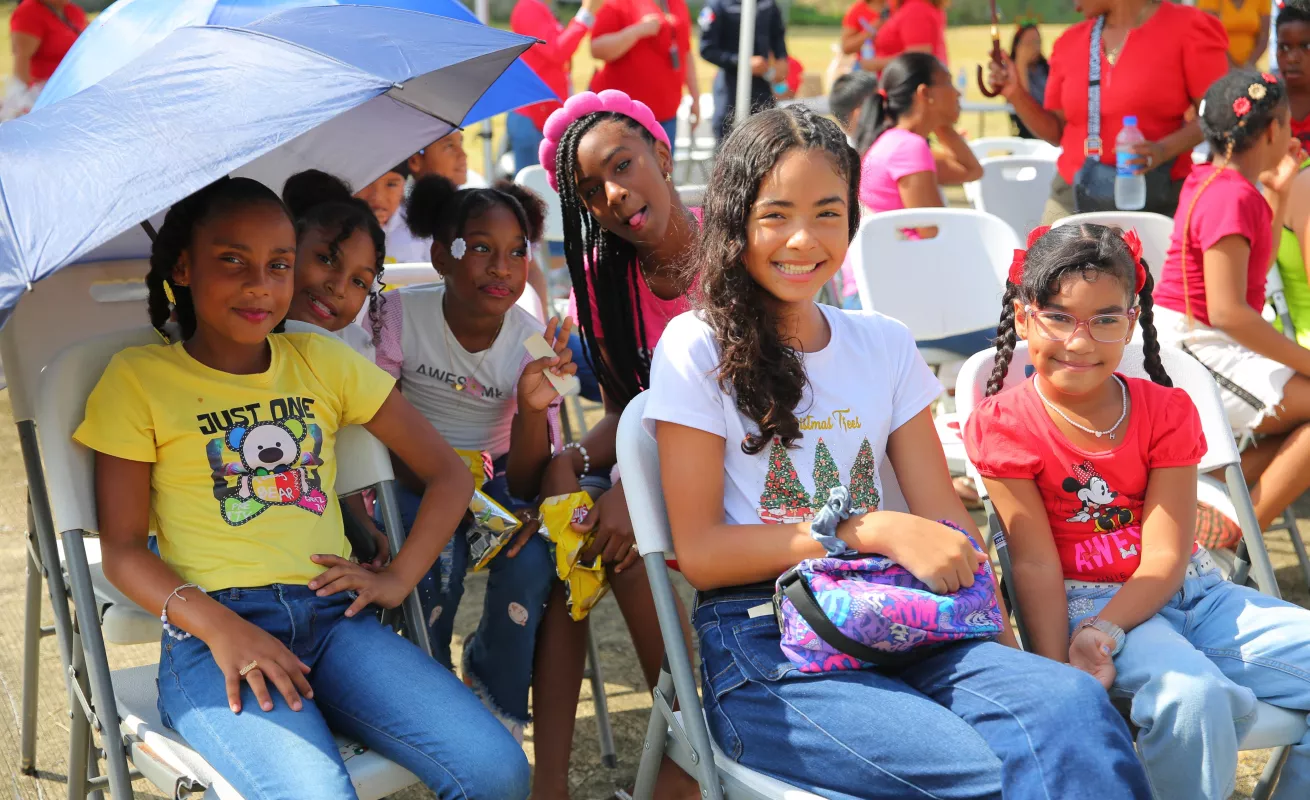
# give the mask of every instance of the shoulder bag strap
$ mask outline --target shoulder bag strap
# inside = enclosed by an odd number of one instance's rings
[[[1101,124],[1101,41],[1106,17],[1103,15],[1097,18],[1091,30],[1089,45],[1088,102],[1087,136],[1084,142],[1084,157],[1094,156],[1099,160],[1103,153],[1103,143],[1100,136]]]
[[[909,654],[900,655],[874,649],[845,635],[823,612],[806,580],[798,570],[794,568],[779,578],[779,593],[791,601],[797,612],[821,639],[844,653],[876,667],[898,667],[916,659]]]

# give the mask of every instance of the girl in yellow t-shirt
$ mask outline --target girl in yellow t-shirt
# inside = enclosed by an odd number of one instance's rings
[[[1270,5],[1259,0],[1199,0],[1197,7],[1211,14],[1220,20],[1229,37],[1228,55],[1231,65],[1238,68],[1254,68],[1267,49],[1270,23]]]
[[[223,178],[172,207],[154,243],[148,280],[151,322],[159,329],[175,315],[182,341],[127,349],[115,356],[88,400],[85,419],[73,437],[96,452],[98,510],[105,576],[130,598],[165,619],[158,680],[161,716],[245,797],[355,798],[356,794],[329,728],[357,740],[411,770],[440,797],[523,798],[528,794],[529,768],[515,740],[451,673],[363,611],[367,606],[397,607],[428,570],[462,518],[472,490],[472,478],[452,448],[395,389],[391,377],[327,335],[278,333],[294,295],[295,230],[279,197],[256,181]],[[350,561],[335,491],[335,435],[348,424],[363,424],[409,466],[426,487],[408,541],[387,567],[371,570]],[[146,547],[152,523],[158,535],[159,556]]]

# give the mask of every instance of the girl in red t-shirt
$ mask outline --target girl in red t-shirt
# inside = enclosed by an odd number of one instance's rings
[[[1162,343],[1185,347],[1217,375],[1230,424],[1238,436],[1254,435],[1258,441],[1243,453],[1243,466],[1261,528],[1265,528],[1310,485],[1310,412],[1310,351],[1283,335],[1261,316],[1266,296],[1265,285],[1290,188],[1301,160],[1299,141],[1290,135],[1288,103],[1283,85],[1271,75],[1237,70],[1216,82],[1204,96],[1200,121],[1215,154],[1214,163],[1196,168],[1182,188],[1179,211],[1159,286],[1157,319]]]
[[[1019,610],[1027,624],[1030,649],[1093,674],[1106,688],[1132,696],[1131,720],[1139,729],[1138,748],[1159,799],[1226,798],[1233,787],[1239,741],[1249,727],[1258,697],[1291,709],[1310,710],[1310,611],[1225,580],[1207,553],[1195,545],[1197,465],[1207,449],[1199,417],[1187,393],[1173,386],[1161,363],[1153,318],[1152,279],[1140,259],[1141,245],[1135,234],[1094,224],[1034,230],[1027,253],[1017,251],[1003,302],[997,360],[984,400],[965,423],[965,444],[1005,525]],[[1291,750],[1275,798],[1301,797],[1310,781],[1310,736]],[[1140,322],[1149,381],[1117,374],[1125,346]],[[1002,391],[1015,342],[1026,339],[1035,375],[1010,391]]]

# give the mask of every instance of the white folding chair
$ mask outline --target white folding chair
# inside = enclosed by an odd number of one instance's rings
[[[1115,211],[1104,211],[1070,215],[1055,222],[1052,227],[1059,227],[1064,225],[1089,223],[1120,228],[1122,230],[1135,230],[1142,241],[1144,258],[1156,284],[1160,281],[1163,266],[1169,248],[1175,221],[1170,217],[1151,212]]]
[[[715,107],[714,94],[706,93],[699,97],[700,120],[694,130],[690,124],[691,95],[683,95],[676,115],[677,125],[673,148],[673,153],[678,183],[690,183],[694,173],[703,182],[708,179],[716,146],[712,123]]]
[[[69,797],[83,797],[90,790],[108,788],[115,797],[131,797],[129,760],[141,775],[176,797],[206,791],[206,796],[233,797],[238,796],[177,733],[165,727],[158,717],[154,664],[110,672],[105,647],[107,630],[102,625],[104,594],[92,574],[84,538],[98,529],[95,504],[93,453],[72,440],[72,433],[83,418],[86,400],[112,356],[127,347],[159,341],[152,328],[137,328],[104,335],[66,348],[41,374],[35,420],[54,529],[60,532],[78,631],[73,647],[73,666],[86,672],[86,680],[74,682],[73,738],[89,737],[92,724],[100,733],[109,778],[87,780],[87,765],[69,763]],[[395,553],[403,543],[404,531],[395,497],[390,460],[385,448],[362,429],[343,429],[337,443],[339,470],[336,489],[343,496],[371,487],[377,488],[385,527]],[[353,754],[346,763],[360,797],[382,798],[417,782],[411,773],[357,744],[339,738],[343,751]],[[119,594],[114,604],[123,613],[154,617]],[[422,620],[417,593],[412,593],[405,601],[406,618]],[[420,624],[406,627],[418,646],[427,649],[426,628]],[[158,641],[158,624],[145,641]],[[144,623],[136,629],[145,634]]]
[[[1244,548],[1239,550],[1234,580],[1242,583],[1249,568],[1262,592],[1275,597],[1281,596],[1241,469],[1239,453],[1220,398],[1218,386],[1203,365],[1180,350],[1164,348],[1160,358],[1175,386],[1185,390],[1198,408],[1208,449],[1197,469],[1203,474],[1222,470],[1231,507],[1242,530]],[[1239,746],[1243,750],[1276,748],[1252,796],[1258,800],[1265,800],[1271,793],[1281,767],[1285,747],[1298,743],[1305,735],[1308,720],[1305,712],[1287,710],[1261,701],[1254,724]],[[983,398],[995,361],[994,349],[972,355],[960,373],[956,389],[957,410],[963,422]],[[1022,615],[1015,600],[1013,577],[1002,524],[986,494],[984,485],[971,465],[970,470],[986,503],[989,524],[1001,563],[1006,593],[1022,640],[1027,641]],[[1031,364],[1026,343],[1017,343],[1002,391],[1010,390],[1022,383],[1030,373]],[[1146,378],[1141,346],[1129,344],[1119,370],[1129,376]]]
[[[982,137],[968,141],[968,146],[978,160],[1001,156],[1031,156],[1057,158],[1061,148],[1039,139],[1028,139],[1017,137]]]
[[[817,796],[740,765],[724,755],[710,737],[704,715],[666,561],[675,556],[661,485],[657,444],[641,425],[647,397],[639,395],[624,410],[617,435],[617,452],[637,546],[647,568],[666,655],[653,696],[653,707],[636,779],[635,800],[651,799],[662,758],[667,755],[699,783],[703,800],[818,800]]]
[[[1007,222],[1022,238],[1026,238],[1028,232],[1040,224],[1056,166],[1055,156],[1029,155],[980,158],[984,173],[979,181],[966,185],[966,194],[976,209],[994,214]]]

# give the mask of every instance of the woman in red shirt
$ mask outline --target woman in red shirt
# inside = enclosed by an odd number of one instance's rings
[[[1132,163],[1138,170],[1169,169],[1164,190],[1148,193],[1146,210],[1173,216],[1183,181],[1192,170],[1191,149],[1203,140],[1197,122],[1186,118],[1212,83],[1228,71],[1227,36],[1217,19],[1192,7],[1153,0],[1081,0],[1080,9],[1087,20],[1070,28],[1057,40],[1052,51],[1044,107],[1023,89],[1008,57],[992,69],[992,84],[1012,105],[1025,126],[1038,137],[1062,148],[1043,221],[1052,222],[1075,212],[1074,185],[1080,181],[1080,170],[1094,159],[1108,165],[1115,164],[1114,143],[1125,116],[1135,115],[1146,141],[1135,148],[1138,157]],[[1100,17],[1104,28],[1096,45],[1100,52],[1100,143],[1088,139],[1089,46]]]
[[[605,63],[592,78],[591,90],[598,93],[606,89],[617,89],[646,104],[651,110],[671,142],[676,138],[676,117],[684,85],[691,95],[691,123],[693,128],[699,119],[699,91],[695,65],[695,51],[691,49],[690,34],[691,23],[685,0],[610,0],[597,14],[592,32],[591,51],[594,58]]]
[[[542,137],[541,129],[549,115],[571,94],[571,59],[584,36],[589,32],[596,20],[595,14],[605,0],[583,0],[579,9],[567,26],[561,25],[550,6],[542,0],[518,0],[510,16],[510,27],[513,32],[536,38],[538,43],[523,53],[522,59],[555,94],[559,100],[540,102],[509,113],[507,119],[507,129],[515,159],[515,173],[538,163],[537,153]]]
[[[879,29],[874,40],[875,57],[861,61],[861,67],[878,73],[894,58],[904,52],[925,52],[933,54],[945,67],[948,63],[948,58],[945,39],[946,13],[950,0],[905,0]]]
[[[31,88],[47,81],[87,24],[85,12],[69,0],[22,0],[10,18],[11,44],[15,77]]]

